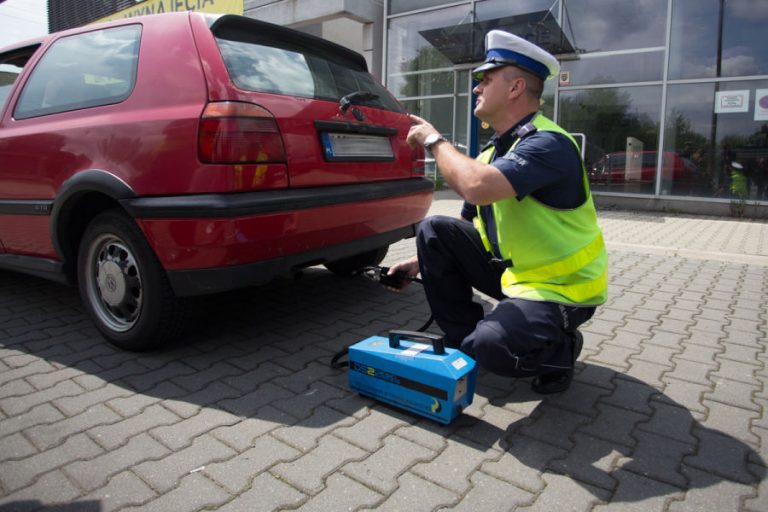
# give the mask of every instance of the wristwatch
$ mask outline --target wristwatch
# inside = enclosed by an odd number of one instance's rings
[[[436,144],[443,141],[448,142],[448,140],[442,135],[438,133],[432,133],[427,136],[424,141],[423,145],[426,151],[432,153],[432,147]]]

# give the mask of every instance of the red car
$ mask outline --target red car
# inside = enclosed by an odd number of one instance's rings
[[[103,336],[116,345],[131,350],[150,349],[181,332],[184,308],[179,298],[265,283],[278,275],[319,264],[343,275],[381,261],[391,243],[411,236],[431,204],[432,183],[424,177],[423,150],[412,150],[405,141],[410,122],[402,107],[368,72],[362,55],[313,36],[241,16],[173,13],[122,20],[65,31],[0,51],[0,267],[78,285],[86,307]]]

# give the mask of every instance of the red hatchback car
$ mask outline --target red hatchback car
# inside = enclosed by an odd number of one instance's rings
[[[133,351],[152,348],[181,332],[184,307],[179,298],[265,283],[276,276],[319,263],[341,275],[381,261],[391,243],[414,235],[414,226],[425,216],[431,202],[432,183],[424,177],[423,150],[412,150],[405,141],[410,122],[401,105],[369,74],[363,57],[343,47],[303,33],[240,16],[175,13],[128,19],[66,31],[0,51],[0,267],[78,285],[87,309],[101,333],[114,344]]]

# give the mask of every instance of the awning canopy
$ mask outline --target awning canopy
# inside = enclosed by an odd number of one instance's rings
[[[575,50],[550,11],[539,11],[531,13],[428,30],[418,32],[429,42],[455,64],[480,62],[485,59],[484,44],[484,37],[487,32],[494,29],[501,29],[524,38],[538,45],[554,55],[573,54]]]

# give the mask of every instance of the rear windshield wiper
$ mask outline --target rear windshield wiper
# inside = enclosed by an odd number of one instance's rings
[[[377,99],[380,97],[378,95],[367,91],[357,91],[346,95],[342,97],[339,101],[340,107],[342,112],[346,112],[347,109],[353,104],[360,104],[367,101],[372,101]]]

